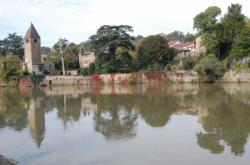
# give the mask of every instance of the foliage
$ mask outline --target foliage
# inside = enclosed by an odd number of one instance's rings
[[[67,48],[65,53],[72,56],[77,57],[78,57],[80,49],[80,46],[74,43],[69,43],[68,47]]]
[[[14,56],[14,55],[12,56],[5,56],[0,58],[0,78],[6,80],[10,79],[12,77],[10,76],[15,76],[19,75],[19,71],[21,68],[21,61],[18,56]]]
[[[95,64],[93,63],[91,63],[89,67],[90,68],[83,68],[80,70],[80,74],[84,76],[88,76],[94,74],[95,72]]]
[[[194,68],[194,70],[198,72],[198,74],[202,76],[206,76],[207,77],[209,81],[214,81],[214,80],[219,78],[219,77],[223,76],[225,70],[224,69],[224,68],[220,62],[215,56],[216,55],[211,54],[204,57],[198,62]]]
[[[80,74],[84,76],[88,76],[90,73],[89,68],[83,68],[80,70]]]
[[[232,47],[232,50],[230,52],[230,59],[237,59],[241,58],[250,54],[250,27],[249,29],[246,25],[241,31],[239,35],[237,37]]]
[[[79,69],[79,59],[73,56],[67,54],[65,55],[64,56],[65,68],[69,70],[72,70]],[[62,71],[62,62],[60,53],[56,52],[53,52],[48,55],[48,61],[53,62],[55,65],[56,70]]]
[[[42,46],[41,49],[41,54],[49,54],[51,52],[51,48],[49,47]]]
[[[218,17],[221,13],[221,9],[215,6],[212,6],[207,9],[199,14],[194,18],[194,28],[197,29],[200,34],[202,34],[202,45],[206,47],[207,53],[217,53],[218,49],[217,28],[218,30]]]
[[[224,16],[222,20],[223,28],[223,36],[225,41],[223,42],[226,42],[230,44],[232,44],[235,40],[237,36],[241,31],[243,27],[244,27],[246,23],[245,21],[245,17],[242,13],[242,6],[239,4],[232,4],[232,5],[228,7],[228,13]]]
[[[142,69],[152,68],[157,65],[161,68],[164,68],[169,62],[173,60],[174,56],[176,55],[173,49],[171,49],[168,47],[167,40],[161,36],[159,35],[155,35],[157,36],[150,36],[144,39],[139,47],[138,52],[138,58],[139,68]]]
[[[68,70],[75,70],[80,68],[79,63],[79,59],[73,56],[67,54],[67,55],[64,56],[65,68]]]
[[[29,73],[27,69],[22,69],[18,71],[18,75],[21,76],[29,75]]]
[[[189,33],[186,34],[186,36],[183,32],[179,31],[175,31],[171,33],[169,33],[166,37],[166,39],[171,40],[175,40],[183,42],[191,42],[195,41],[196,37],[196,35]]]
[[[90,41],[91,40],[86,40],[88,41],[83,42],[78,45],[79,47],[79,52],[81,47],[84,51],[91,52],[93,50],[93,46]]]
[[[20,58],[22,58],[24,54],[23,41],[23,40],[22,36],[17,35],[16,33],[11,33],[13,34],[8,34],[8,37],[4,38],[6,39],[0,40],[0,56],[4,55],[11,54],[19,55]]]
[[[171,40],[183,41],[183,39],[185,36],[185,34],[183,32],[179,31],[176,31],[172,32],[168,34],[167,33],[166,39]]]
[[[197,58],[189,57],[182,59],[182,69],[187,70],[192,70],[194,68],[198,61]]]
[[[194,42],[197,37],[197,35],[195,34],[188,33],[184,36],[183,41],[186,42]]]
[[[216,30],[217,26],[218,19],[217,18],[221,13],[221,9],[215,6],[211,6],[213,7],[210,7],[203,12],[202,12],[199,14],[194,18],[194,28],[198,30],[198,32],[203,32],[212,33]]]
[[[232,4],[232,5],[228,7],[228,12],[219,21],[218,17],[221,13],[221,12],[220,8],[214,6],[209,8],[203,12],[197,15],[194,19],[194,28],[198,30],[198,31],[202,36],[202,45],[205,46],[207,53],[216,54],[216,56],[220,59],[224,59],[228,57],[231,50],[232,46],[238,37],[237,36],[239,35],[246,23],[246,21],[245,17],[242,13],[242,8],[240,4]]]
[[[129,51],[134,49],[134,46],[132,41],[134,37],[131,37],[129,33],[133,31],[131,26],[123,25],[115,26],[106,25],[102,26],[98,29],[96,34],[91,36],[90,38],[90,42],[94,49],[96,54],[97,54],[97,71],[104,72],[104,71],[109,73],[118,72],[125,72],[127,71],[132,59],[130,56]]]

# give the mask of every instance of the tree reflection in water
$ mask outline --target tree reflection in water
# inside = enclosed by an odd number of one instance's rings
[[[41,90],[37,89],[0,89],[0,129],[6,128],[11,128],[17,131],[21,131],[28,127],[33,138],[38,146],[42,145],[42,142],[45,137],[45,127],[46,113],[50,111],[56,111],[57,118],[62,121],[65,129],[67,128],[67,123],[73,123],[79,121],[85,117],[92,118],[94,130],[102,135],[108,140],[118,140],[135,138],[137,133],[138,118],[142,119],[151,127],[164,127],[170,120],[172,115],[176,115],[183,114],[197,116],[198,122],[202,125],[202,129],[197,131],[197,144],[202,148],[208,150],[212,153],[217,154],[223,153],[226,147],[229,146],[233,155],[239,156],[244,154],[250,131],[250,92],[247,85],[199,85],[182,85],[144,86],[137,86],[121,87],[109,89],[108,87],[77,87],[76,89],[72,87],[54,88],[50,89],[46,88]]]
[[[198,143],[202,148],[210,150],[213,153],[222,153],[226,145],[231,146],[231,152],[235,155],[242,155],[244,152],[244,146],[246,145],[247,141],[250,131],[250,110],[249,108],[250,104],[246,104],[241,101],[247,98],[250,99],[250,95],[248,96],[241,97],[241,95],[230,95],[223,90],[223,88],[216,87],[214,88],[203,87],[197,95],[197,99],[196,102],[201,104],[208,109],[209,113],[204,119],[202,123],[204,130],[199,132],[197,135]]]

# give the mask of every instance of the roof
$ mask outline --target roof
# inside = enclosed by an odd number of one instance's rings
[[[172,40],[168,41],[168,43],[169,47],[173,47],[175,45],[180,43],[180,41],[175,40]]]
[[[31,22],[31,24],[28,30],[25,35],[25,38],[40,38],[40,37],[33,24]]]
[[[175,47],[187,47],[194,46],[194,43],[192,42],[183,42],[185,43],[180,43],[173,46]]]

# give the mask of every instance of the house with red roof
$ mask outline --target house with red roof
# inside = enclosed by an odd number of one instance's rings
[[[183,42],[175,40],[171,40],[169,41],[168,42],[168,46],[171,48],[173,48],[177,50],[178,51],[176,59],[177,58],[183,58],[189,56],[193,56],[191,57],[197,56],[201,53],[200,49],[200,45],[199,48],[197,47],[199,44],[198,45],[194,42]]]

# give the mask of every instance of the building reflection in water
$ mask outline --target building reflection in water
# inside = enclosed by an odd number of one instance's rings
[[[203,128],[196,132],[197,144],[202,148],[216,154],[223,153],[228,145],[233,155],[241,155],[245,152],[245,148],[250,131],[250,88],[246,85],[231,85],[227,84],[219,85],[202,85],[182,84],[178,85],[146,85],[124,86],[78,86],[62,87],[44,88],[38,91],[31,88],[18,91],[12,90],[0,90],[0,128],[8,127],[13,128],[19,132],[28,126],[30,131],[31,136],[40,148],[45,137],[45,113],[49,110],[55,110],[57,118],[63,121],[64,128],[67,129],[67,123],[72,123],[92,117],[93,129],[104,136],[106,140],[115,140],[136,138],[138,126],[142,120],[150,127],[163,127],[167,125],[173,115],[189,115],[197,117],[197,121]],[[15,99],[15,104],[12,103]]]
[[[29,128],[31,135],[31,136],[34,140],[38,147],[40,148],[41,145],[43,140],[44,140],[45,132],[45,111],[42,109],[41,104],[41,99],[43,98],[39,98],[35,99],[33,97],[30,101],[28,113],[28,122]]]

